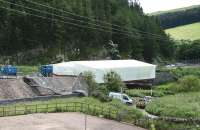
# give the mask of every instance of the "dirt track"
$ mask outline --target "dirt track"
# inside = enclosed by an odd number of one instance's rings
[[[82,114],[78,113],[55,113],[51,114],[37,114],[20,116],[12,117],[6,117],[0,118],[1,125],[0,126],[0,130],[84,130],[85,118],[86,117]],[[91,116],[87,116],[87,130],[144,130],[144,129],[133,126],[123,124],[110,120],[108,120]]]

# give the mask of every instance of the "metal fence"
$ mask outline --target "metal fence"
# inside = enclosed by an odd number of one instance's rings
[[[25,105],[21,105],[15,106],[17,105],[12,105],[0,107],[0,117],[13,116],[30,114],[37,113],[46,113],[67,112],[79,112],[84,113],[89,115],[100,116],[108,119],[112,119],[118,121],[127,122],[127,123],[143,127],[144,128],[148,128],[148,129],[152,127],[152,123],[153,125],[154,123],[156,128],[162,128],[162,130],[171,130],[173,127],[173,130],[188,130],[192,129],[195,130],[199,130],[198,126],[197,125],[199,124],[184,123],[184,125],[178,127],[178,128],[172,126],[177,124],[176,122],[166,121],[161,119],[161,120],[147,118],[143,118],[137,119],[134,114],[128,110],[121,110],[114,107],[95,105],[89,104],[81,102],[67,102],[65,103],[59,103],[39,104]]]
[[[46,104],[41,104],[27,105],[23,105],[15,106],[17,105],[0,107],[0,117],[13,116],[19,115],[23,115],[37,113],[47,113],[64,112],[82,112],[91,115],[102,115],[107,118],[112,119],[118,119],[118,110],[110,107],[106,107],[106,108],[102,106],[93,105],[85,103],[77,102],[70,102],[66,103],[62,103]]]

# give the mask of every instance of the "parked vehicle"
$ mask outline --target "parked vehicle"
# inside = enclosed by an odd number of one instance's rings
[[[152,97],[150,96],[145,96],[144,99],[146,103],[149,103],[152,99]]]
[[[109,97],[111,97],[111,98],[120,100],[122,103],[129,104],[127,105],[133,104],[133,101],[128,95],[120,93],[111,92],[109,93]]]

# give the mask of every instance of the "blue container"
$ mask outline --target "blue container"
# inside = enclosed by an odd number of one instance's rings
[[[51,75],[53,72],[53,66],[51,65],[44,65],[40,67],[40,70],[39,70],[42,75],[46,77]]]
[[[13,66],[9,65],[7,66],[5,66],[1,68],[1,74],[6,75],[12,76],[16,76],[17,74],[17,68]]]

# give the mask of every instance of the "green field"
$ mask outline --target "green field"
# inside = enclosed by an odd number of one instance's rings
[[[169,29],[166,30],[166,33],[170,34],[172,37],[178,40],[182,40],[180,39],[187,40],[195,40],[200,39],[200,22],[196,23],[186,25],[173,28]]]

